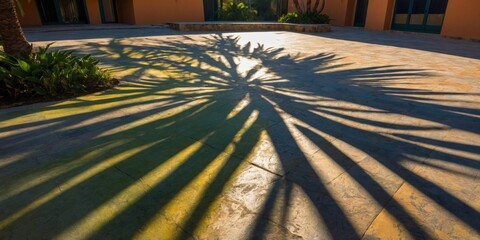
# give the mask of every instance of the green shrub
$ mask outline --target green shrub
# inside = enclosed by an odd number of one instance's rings
[[[296,13],[288,13],[282,16],[278,21],[284,23],[288,23],[307,24],[329,24],[331,20],[328,15],[320,13],[312,12],[298,13],[294,12]]]
[[[255,20],[267,21],[278,20],[279,17],[277,13],[278,8],[281,3],[281,1],[277,0],[250,0],[252,5],[251,4],[251,8],[256,10],[257,12],[257,16]]]
[[[229,1],[225,3],[224,3],[222,7],[219,11],[219,20],[228,21],[250,21],[255,20],[257,13],[257,11],[249,8],[245,3],[241,1],[237,3],[236,1],[232,0]]]
[[[93,58],[89,55],[81,58],[73,55],[71,51],[47,51],[50,45],[45,48],[40,48],[37,52],[24,56],[12,56],[0,51],[0,95],[9,98],[56,98],[73,96],[99,89],[110,87],[114,84],[108,73],[97,66],[99,61]]]

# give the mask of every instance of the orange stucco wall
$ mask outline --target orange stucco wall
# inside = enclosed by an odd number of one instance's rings
[[[117,1],[116,1],[118,20],[121,23],[136,24],[134,12],[134,7],[133,0],[119,0]]]
[[[352,25],[353,13],[354,12],[350,9],[354,7],[355,0],[336,0],[338,1],[327,0],[324,12],[329,15],[332,20],[332,25],[341,26],[348,26]]]
[[[100,24],[102,23],[101,20],[100,10],[99,1],[97,0],[86,0],[86,4],[88,13],[89,23],[92,24]]]
[[[356,0],[349,0],[346,6],[347,11],[345,17],[345,22],[344,26],[353,26],[355,13],[356,5]]]
[[[204,21],[203,8],[203,0],[160,0],[156,1],[148,0],[117,0],[117,10],[119,22],[123,23],[138,24],[158,24],[167,22],[182,21]],[[480,40],[480,0],[449,0],[442,30],[441,35],[451,37]],[[395,2],[395,0],[369,0],[365,28],[373,30],[383,30],[390,29]],[[333,19],[332,24],[339,26],[352,26],[355,12],[356,0],[327,0],[324,12]],[[23,26],[37,26],[42,24],[35,0],[21,0],[22,5],[25,15],[18,18]],[[86,0],[89,20],[90,24],[101,24],[100,8],[97,0]],[[292,0],[289,0],[288,7],[290,12],[296,11]]]
[[[390,29],[393,16],[394,7],[395,1],[393,0],[369,0],[366,20],[365,27],[366,29],[375,30],[385,30]]]
[[[20,0],[21,4],[24,11],[24,15],[22,16],[19,11],[17,11],[19,20],[22,26],[37,26],[42,25],[41,19],[39,13],[37,9],[36,2],[32,0],[28,1],[29,0]]]
[[[288,12],[296,12],[295,6],[294,5],[293,0],[289,0],[288,5]]]
[[[355,4],[355,0],[326,0],[325,8],[323,12],[329,15],[332,20],[331,24],[338,26],[348,26],[352,25],[353,21],[353,17],[354,11],[353,11]],[[288,12],[296,12],[295,5],[294,6],[293,0],[289,0],[288,7]],[[312,0],[312,5],[314,4],[315,0]],[[319,5],[321,5],[321,1],[320,3]]]
[[[450,0],[448,4],[447,9],[445,16],[441,34],[442,36],[455,37],[470,39],[480,40],[480,0]]]
[[[140,25],[145,24],[157,24],[169,22],[184,21],[204,21],[203,0],[159,0],[155,1],[149,0],[133,0],[135,17],[135,23]]]

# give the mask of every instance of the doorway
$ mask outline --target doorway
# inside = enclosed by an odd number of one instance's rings
[[[361,27],[365,27],[366,18],[367,14],[368,6],[368,0],[357,0],[357,4],[355,14],[354,22],[354,26]]]
[[[118,21],[117,19],[116,2],[115,0],[101,0],[99,1],[101,14],[102,22],[103,23],[117,23]]]
[[[41,19],[43,24],[77,24],[88,23],[85,5],[83,0],[37,0],[37,4],[40,14]]]
[[[217,20],[217,14],[219,7],[219,1],[217,0],[203,0],[204,10],[204,15],[205,21],[213,21]]]
[[[444,16],[446,11],[448,0],[397,0],[396,3],[393,20],[392,29],[396,30],[420,32],[435,33],[440,33],[443,23]]]

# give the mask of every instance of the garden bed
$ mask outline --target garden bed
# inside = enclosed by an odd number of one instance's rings
[[[91,89],[86,90],[85,92],[79,93],[73,93],[69,95],[60,96],[54,97],[48,96],[50,97],[44,96],[23,96],[19,98],[11,98],[4,96],[0,96],[0,109],[3,109],[27,105],[38,103],[45,102],[57,101],[71,99],[95,93],[102,92],[117,86],[120,82],[118,79],[112,78],[112,85],[108,87],[102,87]]]
[[[240,31],[281,31],[304,32],[330,32],[332,27],[328,24],[299,24],[287,23],[265,22],[174,22],[168,24],[171,29],[182,31],[227,31],[231,32]]]
[[[89,55],[81,57],[74,55],[72,51],[49,51],[50,43],[45,47],[41,47],[32,53],[26,54],[13,55],[0,51],[0,108],[10,107],[46,101],[65,99],[104,90],[112,87],[118,84],[118,80],[111,78],[108,70],[98,67],[99,60],[93,58]]]

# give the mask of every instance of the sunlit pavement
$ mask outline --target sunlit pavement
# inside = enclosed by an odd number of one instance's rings
[[[27,35],[37,46],[53,41],[55,49],[71,49],[100,58],[123,83],[115,89],[70,100],[0,110],[0,239],[259,239],[357,239],[361,238],[400,239],[426,238],[443,239],[479,239],[480,226],[480,43],[447,39],[429,35],[365,31],[339,28],[324,34],[303,34],[283,32],[241,33],[183,33],[161,28],[62,32],[38,32]]]

